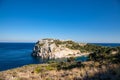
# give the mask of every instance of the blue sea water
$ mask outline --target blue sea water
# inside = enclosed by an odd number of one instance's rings
[[[0,43],[0,71],[9,69],[22,66],[28,64],[39,63],[39,61],[33,58],[31,55],[34,45],[34,43]]]
[[[41,63],[43,62],[39,59],[33,58],[31,55],[33,48],[35,44],[36,43],[0,43],[0,71],[6,70],[9,69],[18,67],[29,64],[36,64]],[[120,44],[116,44],[118,43],[115,44],[111,43],[112,44],[108,43],[110,44],[105,43],[107,44],[101,43],[96,43],[96,45],[111,46],[115,47],[116,46],[120,46]],[[77,58],[77,60],[81,60],[83,61],[87,58],[84,56],[80,58]]]
[[[114,47],[120,46],[120,43],[90,43],[93,44],[101,46]]]

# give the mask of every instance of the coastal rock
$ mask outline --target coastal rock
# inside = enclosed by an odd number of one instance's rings
[[[71,49],[72,45],[79,45],[79,44],[69,40],[66,41],[53,39],[41,39],[43,40],[39,40],[35,45],[33,51],[32,56],[44,58],[42,59],[52,59],[61,58],[74,57],[82,55],[81,54],[80,50]]]

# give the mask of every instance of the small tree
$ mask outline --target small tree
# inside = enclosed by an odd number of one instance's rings
[[[71,57],[67,59],[67,62],[74,62],[75,60],[75,58],[73,57]]]

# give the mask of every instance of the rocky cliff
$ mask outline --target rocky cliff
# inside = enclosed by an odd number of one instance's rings
[[[63,58],[72,57],[81,56],[82,55],[80,51],[81,50],[72,49],[71,47],[74,45],[81,45],[77,43],[69,40],[67,41],[58,40],[52,39],[43,39],[41,40],[40,40],[36,43],[34,48],[33,51],[32,55],[36,57],[40,57],[44,59],[45,58],[46,59],[50,59]]]

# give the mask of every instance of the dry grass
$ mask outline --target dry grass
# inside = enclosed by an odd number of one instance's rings
[[[49,67],[49,64],[40,64],[32,65],[22,66],[24,67],[14,69],[1,72],[0,73],[0,80],[87,80],[85,79],[89,80],[93,79],[93,80],[95,79],[100,80],[98,79],[105,80],[119,80],[120,76],[120,65],[118,64],[104,65],[103,64],[100,68],[98,63],[88,62],[86,62],[84,63],[85,67],[81,67],[75,68],[68,70],[63,70],[51,69],[51,67]],[[41,70],[37,72],[36,73],[36,68],[40,68],[39,67],[44,70]]]

